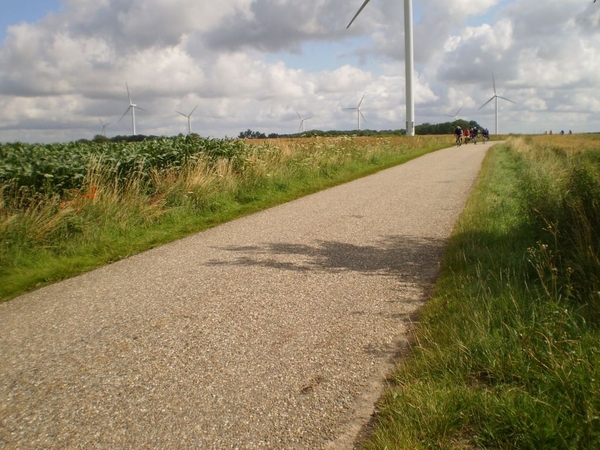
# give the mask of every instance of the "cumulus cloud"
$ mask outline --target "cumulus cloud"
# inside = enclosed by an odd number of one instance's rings
[[[193,129],[204,135],[233,136],[249,127],[267,132],[290,133],[298,129],[296,110],[315,117],[306,123],[307,128],[354,129],[356,119],[344,109],[366,96],[361,107],[369,129],[404,128],[404,87],[403,2],[372,0],[349,30],[345,27],[363,1],[337,0],[223,0],[212,4],[189,0],[63,0],[60,13],[49,14],[37,23],[21,23],[10,26],[0,48],[0,141],[48,141],[90,138],[101,130],[98,118],[110,123],[108,135],[129,133],[127,119],[117,122],[129,104],[124,83],[128,82],[134,101],[146,110],[137,116],[139,133],[171,135],[186,131],[188,122],[174,111],[190,111],[196,106]],[[461,107],[461,117],[492,127],[493,107],[477,109],[493,95],[492,73],[499,93],[517,102],[501,106],[503,131],[537,132],[562,126],[579,131],[596,131],[600,66],[600,4],[577,0],[550,0],[542,4],[527,0],[423,0],[415,4],[416,123],[445,121]]]
[[[246,8],[241,9],[224,20],[222,26],[206,34],[205,38],[210,47],[218,51],[246,48],[252,48],[267,52],[274,52],[285,50],[299,52],[302,44],[308,41],[328,41],[340,38],[343,23],[344,11],[351,12],[347,3],[339,0],[316,0],[303,2],[275,0],[255,0]]]

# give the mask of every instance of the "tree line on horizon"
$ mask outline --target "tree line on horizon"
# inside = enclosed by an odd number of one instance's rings
[[[275,133],[267,134],[249,129],[240,133],[237,138],[244,139],[259,139],[282,138],[309,137],[332,137],[348,135],[369,137],[372,136],[406,136],[406,129],[392,130],[372,130],[368,129],[360,130],[331,130],[327,131],[317,130],[312,130],[290,134],[279,134]],[[434,135],[453,134],[457,125],[464,129],[476,127],[481,130],[483,127],[475,121],[468,121],[461,119],[455,121],[435,124],[426,123],[415,126],[417,135]]]
[[[373,130],[369,129],[357,130],[311,130],[303,132],[288,134],[283,134],[273,133],[267,134],[263,132],[248,129],[239,133],[237,139],[268,139],[287,138],[310,137],[323,137],[354,136],[370,137],[385,136],[406,136],[406,129],[390,130]],[[464,129],[476,127],[483,130],[483,127],[475,121],[468,121],[461,119],[455,121],[435,124],[426,123],[416,126],[416,135],[436,135],[453,134],[457,125]],[[159,139],[161,136],[137,134],[139,135],[120,135],[109,138],[101,135],[94,136],[93,141],[98,142],[136,142]],[[87,141],[85,138],[79,141]]]

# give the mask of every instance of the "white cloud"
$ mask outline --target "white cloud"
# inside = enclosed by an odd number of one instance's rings
[[[138,114],[137,130],[144,134],[176,134],[187,130],[187,121],[174,110],[190,111],[199,104],[192,121],[194,130],[210,136],[233,136],[248,128],[268,132],[287,133],[296,131],[299,123],[295,110],[315,117],[306,123],[307,128],[353,129],[356,117],[340,108],[356,102],[366,93],[362,108],[369,129],[404,128],[404,79],[403,10],[401,2],[372,1],[348,31],[344,28],[363,1],[327,0],[224,0],[212,4],[189,0],[64,0],[60,14],[50,14],[38,22],[10,26],[0,49],[0,141],[48,141],[90,138],[102,130],[97,117],[111,123],[107,130],[109,135],[130,133],[130,120],[118,121],[127,107],[126,81],[135,102],[148,111]],[[415,27],[416,83],[415,91],[417,123],[445,121],[462,106],[460,117],[477,120],[492,129],[493,107],[477,109],[493,95],[492,72],[498,92],[518,103],[501,105],[501,131],[533,132],[562,127],[580,131],[597,131],[598,91],[600,84],[600,5],[581,0],[550,0],[542,4],[525,0],[420,0]],[[288,52],[307,62],[292,68],[271,56]],[[344,52],[331,57],[332,52],[318,49],[336,43]],[[312,64],[323,57],[329,58],[326,64]],[[335,67],[326,70],[308,67]]]

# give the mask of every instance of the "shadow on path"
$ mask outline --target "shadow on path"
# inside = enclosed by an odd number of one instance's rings
[[[436,276],[445,243],[445,239],[429,238],[419,238],[411,236],[385,236],[373,245],[359,245],[333,241],[317,241],[316,245],[276,243],[266,243],[262,245],[219,247],[223,251],[235,253],[236,257],[232,260],[211,260],[206,263],[211,266],[229,265],[246,266],[255,266],[294,271],[319,271],[333,273],[350,271],[368,275],[389,276],[399,277],[405,282],[433,281],[432,277]]]

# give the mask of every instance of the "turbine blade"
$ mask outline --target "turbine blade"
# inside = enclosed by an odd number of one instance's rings
[[[198,106],[197,104],[191,112],[190,112],[189,116],[193,116],[192,115],[197,108]]]
[[[176,112],[185,117],[189,117],[187,115],[179,111],[176,111]]]
[[[144,110],[146,109],[140,107],[136,105],[135,104],[135,108],[136,108],[143,111],[147,112],[147,110]]]
[[[295,112],[296,112],[299,119],[302,120],[303,120],[298,111],[296,109]]]
[[[479,110],[481,109],[497,97],[495,96],[494,96],[491,98],[479,108],[477,109]]]
[[[121,117],[117,123],[119,123],[125,116],[130,110],[132,108],[130,105]]]
[[[358,11],[347,26],[346,29],[348,29],[357,17],[362,11],[370,0],[365,0],[365,1],[359,9]]]
[[[359,109],[363,101],[366,94],[366,92],[365,92],[362,97],[358,105],[358,107]]]
[[[454,116],[451,117],[455,117],[458,116],[458,115],[461,111],[463,108],[462,106],[456,113]]]
[[[364,122],[366,122],[366,120],[364,116],[360,110],[360,108],[358,111],[360,115],[363,119]]]
[[[494,74],[492,74],[493,78],[493,88],[495,96],[497,94],[496,90],[495,79]]]
[[[127,82],[126,83],[126,87],[128,95],[128,97],[130,105],[132,104],[132,102],[131,98],[130,93]]]
[[[498,96],[498,98],[508,101],[515,104],[517,103],[507,98],[500,96]]]

